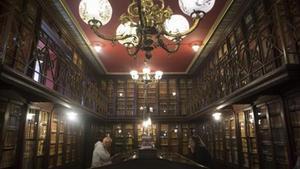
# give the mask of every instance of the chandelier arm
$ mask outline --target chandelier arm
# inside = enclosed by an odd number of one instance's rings
[[[145,26],[144,16],[142,10],[142,0],[137,0],[138,11],[140,22],[140,23],[142,30]]]
[[[137,5],[137,2],[133,0],[130,5],[129,5],[127,9],[127,13],[132,17],[136,17],[136,14],[134,12],[134,6]]]
[[[131,50],[132,48],[127,47],[127,52],[129,56],[133,56],[133,57],[137,55],[137,54],[140,50],[140,48],[139,47],[135,47],[133,52],[131,52]]]
[[[99,27],[95,25],[92,25],[91,28],[96,35],[101,38],[105,40],[111,41],[114,42],[119,40],[123,40],[134,36],[131,35],[127,35],[123,36],[115,35],[115,37],[111,37],[111,36],[100,33],[98,30]]]
[[[158,39],[157,37],[159,45],[159,46],[163,48],[166,52],[170,53],[174,53],[178,51],[180,47],[180,41],[176,41],[175,45],[174,43],[175,47],[172,49],[168,48],[168,47],[163,41],[160,37],[162,35],[158,35]]]
[[[137,46],[133,48],[135,49],[133,52],[130,52],[130,51],[132,48],[127,47],[127,52],[129,56],[133,56],[137,55],[137,54],[140,50],[142,46],[143,36],[142,37],[140,33],[139,36],[139,42]]]
[[[195,19],[194,18],[192,26],[189,28],[190,29],[182,33],[173,34],[165,30],[165,28],[166,27],[162,26],[163,35],[164,34],[168,36],[176,38],[180,37],[185,36],[191,33],[199,26],[200,22],[202,19],[204,15],[197,15]]]
[[[160,0],[161,4],[161,10],[164,10],[165,6],[164,0]]]

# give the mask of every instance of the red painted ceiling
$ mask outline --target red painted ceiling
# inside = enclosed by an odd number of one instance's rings
[[[225,6],[227,0],[216,0],[215,5],[211,11],[204,17],[196,31],[184,38],[181,46],[178,52],[171,54],[169,54],[162,49],[156,48],[153,52],[153,56],[150,62],[150,66],[152,70],[161,70],[166,73],[182,73],[186,72],[190,64],[192,64],[194,57],[197,57],[195,52],[192,50],[191,45],[192,43],[199,42],[203,41],[212,27],[217,18],[221,13],[222,10]],[[121,45],[117,43],[114,46],[111,42],[102,40],[95,35],[88,25],[83,22],[79,17],[78,8],[80,0],[65,0],[67,7],[72,14],[77,20],[80,26],[84,32],[89,41],[88,44],[94,45],[95,44],[102,44],[103,48],[102,52],[97,55],[100,59],[108,73],[127,73],[132,69],[136,69],[140,72],[143,65],[144,55],[142,52],[139,53],[137,61],[133,61],[135,60],[127,54],[126,48]],[[112,18],[108,24],[104,26],[100,29],[102,33],[114,35],[116,29],[119,24],[119,16],[124,13],[127,9],[128,5],[130,4],[131,0],[109,0],[112,6],[113,10],[113,14]],[[169,5],[172,9],[175,14],[179,14],[183,15],[189,20],[189,16],[183,14],[180,9],[177,0],[165,0],[166,6]]]

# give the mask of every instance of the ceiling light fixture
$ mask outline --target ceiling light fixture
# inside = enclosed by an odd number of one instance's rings
[[[157,82],[162,79],[163,73],[162,71],[157,71],[153,74],[152,72],[151,74],[151,70],[147,65],[143,68],[142,73],[137,72],[139,71],[134,70],[130,71],[130,73],[131,77],[134,81],[148,84],[149,83]]]
[[[215,121],[220,121],[222,117],[222,114],[218,112],[214,113],[212,115]]]
[[[68,119],[71,121],[77,121],[78,119],[78,114],[74,112],[67,112],[66,114]]]
[[[118,42],[126,47],[129,55],[135,57],[140,50],[144,52],[146,59],[150,59],[152,56],[152,50],[158,47],[162,48],[169,53],[173,53],[177,51],[183,38],[193,32],[198,26],[205,14],[211,10],[215,4],[215,0],[178,0],[179,6],[182,12],[192,18],[192,22],[191,27],[188,21],[184,16],[178,14],[174,15],[172,10],[169,6],[165,6],[164,0],[159,0],[159,2],[152,0],[132,0],[130,5],[128,7],[127,12],[120,16],[120,24],[116,30],[116,35],[112,36],[105,35],[99,31],[100,28],[108,23],[112,17],[113,11],[112,7],[108,0],[81,0],[79,7],[79,13],[82,20],[89,25],[96,35],[100,38],[114,42]],[[169,46],[165,41],[170,40],[174,43]]]
[[[98,44],[94,45],[94,48],[97,53],[100,53],[102,50],[102,46]]]
[[[193,44],[192,47],[193,51],[196,52],[200,49],[200,45],[198,44]]]

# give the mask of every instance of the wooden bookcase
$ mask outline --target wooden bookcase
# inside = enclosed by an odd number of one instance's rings
[[[236,133],[236,121],[235,116],[233,112],[230,112],[224,120],[225,128],[224,127],[225,137],[225,155],[227,162],[232,164],[234,165],[238,165],[238,149]]]
[[[261,167],[266,168],[288,168],[288,156],[287,141],[286,130],[284,126],[284,121],[282,117],[283,111],[282,105],[280,99],[276,99],[256,106],[257,110],[257,125],[259,140],[261,161]]]
[[[125,151],[132,151],[134,148],[134,125],[132,124],[125,124],[123,128],[124,128],[125,142]]]
[[[124,132],[122,126],[122,124],[113,124],[113,141],[114,139],[113,144],[113,154],[119,152],[124,152],[125,150],[125,139]]]
[[[116,115],[119,116],[124,116],[126,111],[126,92],[125,94],[126,86],[126,81],[121,80],[117,80],[116,83],[117,92],[116,95],[116,108],[117,106],[116,111]]]
[[[158,113],[157,108],[157,84],[150,84],[149,86],[148,84],[147,97],[147,101],[146,99],[147,104],[149,107],[149,111],[151,115],[157,115],[157,111]]]
[[[249,168],[258,169],[260,164],[259,163],[259,158],[257,148],[255,125],[254,116],[252,108],[248,108],[238,112],[238,116],[241,141],[242,157],[242,166],[246,168]]]
[[[46,161],[45,162],[46,157],[47,135],[49,116],[50,112],[44,111],[37,107],[31,107],[28,112],[27,115],[25,127],[24,140],[23,162],[22,167],[24,169],[39,169],[44,168]]]
[[[112,152],[113,154],[121,152],[126,152],[131,151],[136,147],[135,144],[135,125],[133,124],[126,123],[122,124],[118,123],[119,124],[113,124],[113,132],[111,138],[112,136],[113,142],[113,146],[112,148],[113,152]],[[138,136],[139,141],[141,141],[141,137],[140,132],[138,127]],[[107,129],[106,132],[108,132]]]
[[[158,102],[159,108],[159,114],[162,115],[167,115],[169,114],[168,105],[169,98],[168,87],[168,81],[163,79],[164,80],[159,81],[158,88],[159,86],[159,98]]]
[[[135,115],[135,106],[136,108],[135,99],[135,93],[136,89],[135,85],[136,86],[133,80],[127,80],[126,91],[126,113],[124,113],[128,116],[132,116]]]
[[[298,156],[299,158],[300,154],[300,93],[298,92],[296,92],[291,95],[287,97],[287,102],[286,100],[287,108],[287,112],[289,116],[289,121],[291,129],[290,138],[291,139],[290,141],[294,147],[295,148],[291,150],[295,162]]]
[[[145,105],[145,97],[144,92],[145,92],[144,88],[144,84],[139,84],[141,83],[137,84],[137,98],[136,96],[137,104],[137,110],[135,110],[139,113],[136,113],[140,116],[142,116],[144,111]]]
[[[147,98],[146,103],[149,107],[149,111],[151,115],[158,116],[156,115],[166,116],[187,115],[188,111],[187,105],[192,94],[192,80],[187,78],[168,78],[160,80],[158,83],[147,84]],[[124,79],[102,80],[100,84],[103,91],[105,88],[108,98],[108,108],[110,113],[107,115],[112,116],[115,111],[117,116],[136,116],[134,115],[142,116],[144,111],[145,105],[145,84],[141,83],[137,83],[132,80],[128,78],[129,79]]]
[[[170,136],[169,145],[170,149],[169,151],[178,153],[180,152],[179,147],[180,149],[180,129],[178,124],[169,124],[170,129],[169,130]]]
[[[168,152],[169,150],[169,125],[167,124],[160,124],[160,135],[159,140],[160,138],[159,144],[159,148],[163,151],[164,151]]]
[[[214,124],[214,131],[213,129],[214,135],[215,148],[214,155],[215,159],[222,161],[224,160],[224,153],[225,155],[224,148],[224,134],[223,127],[224,127],[222,122],[218,122]]]
[[[0,122],[1,136],[0,153],[0,168],[3,169],[7,169],[16,167],[17,163],[17,159],[18,155],[17,151],[20,151],[20,146],[19,133],[21,125],[22,113],[24,113],[24,109],[22,104],[14,101],[2,100],[0,97],[0,110],[1,124]]]
[[[106,83],[107,89],[106,87],[107,92],[108,102],[108,109],[109,113],[106,115],[111,116],[116,112],[114,112],[115,110],[114,105],[115,107],[115,93],[113,80],[107,80]]]
[[[178,111],[177,96],[178,95],[177,84],[176,79],[169,79],[168,82],[168,113],[172,115],[176,115],[178,114],[177,109]]]
[[[182,124],[182,129],[181,127],[182,133],[182,154],[184,155],[188,155],[189,151],[188,149],[189,139],[190,135],[189,137],[189,129],[188,124]]]

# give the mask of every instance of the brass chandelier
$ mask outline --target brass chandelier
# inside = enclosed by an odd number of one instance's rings
[[[99,31],[101,27],[109,22],[112,16],[112,7],[108,0],[81,0],[79,7],[79,12],[80,16],[85,23],[89,25],[96,35],[101,38],[107,40],[114,42],[112,43],[118,42],[126,47],[129,55],[135,57],[139,51],[144,51],[146,59],[150,59],[152,56],[151,51],[156,48],[161,48],[169,53],[173,53],[177,51],[183,38],[195,30],[206,13],[210,11],[214,5],[215,0],[178,0],[180,8],[184,14],[189,15],[192,19],[191,27],[185,17],[181,15],[175,14],[169,6],[165,6],[164,0],[132,0],[127,9],[127,12],[120,16],[120,24],[116,30],[116,34],[112,36],[106,35]]]

